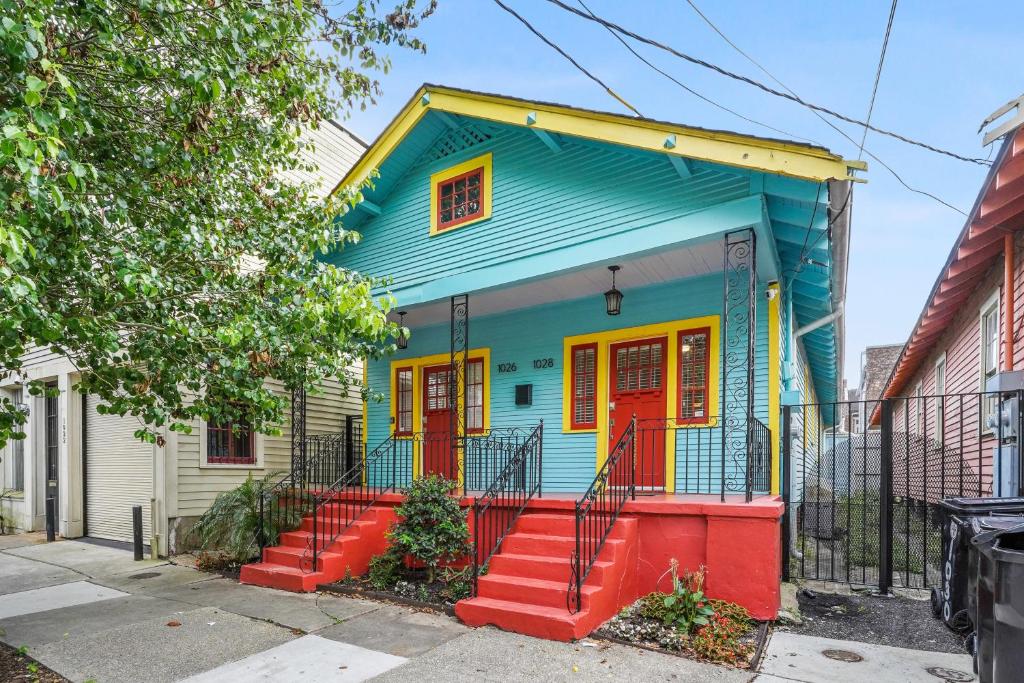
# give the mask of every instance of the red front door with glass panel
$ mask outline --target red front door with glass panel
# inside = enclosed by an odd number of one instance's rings
[[[423,475],[437,474],[450,479],[457,479],[457,474],[451,451],[450,372],[449,364],[424,368],[423,381],[423,426],[424,436],[422,448]]]
[[[665,454],[664,423],[650,421],[666,419],[665,371],[667,339],[663,337],[611,344],[609,356],[610,367],[609,410],[609,453],[616,444],[635,414],[639,428],[647,427],[637,432],[636,447],[636,486],[648,489],[665,488]]]

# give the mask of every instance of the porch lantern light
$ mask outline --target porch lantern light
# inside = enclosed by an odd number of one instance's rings
[[[605,292],[606,307],[606,311],[609,316],[616,316],[620,314],[623,295],[615,286],[615,274],[621,267],[617,265],[612,265],[607,268],[612,274],[612,285],[611,289]]]
[[[405,311],[400,311],[399,314],[400,317],[399,324],[401,328],[397,337],[396,344],[398,349],[406,349],[408,346],[408,337],[405,331],[404,322]]]

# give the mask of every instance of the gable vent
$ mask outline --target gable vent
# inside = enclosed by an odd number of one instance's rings
[[[438,140],[427,156],[428,160],[435,161],[465,150],[492,139],[492,135],[477,124],[470,123],[449,131]]]

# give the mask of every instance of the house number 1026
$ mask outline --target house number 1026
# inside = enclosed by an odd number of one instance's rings
[[[533,365],[534,369],[542,369],[551,368],[554,366],[554,362],[553,358],[545,358],[541,359],[537,359],[533,360]]]

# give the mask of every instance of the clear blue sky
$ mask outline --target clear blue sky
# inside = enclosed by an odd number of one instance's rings
[[[944,2],[905,0],[898,6],[872,123],[968,156],[989,156],[976,132],[982,119],[1003,103],[1024,93],[1024,70],[1020,58],[1024,2]],[[381,77],[384,93],[376,106],[352,114],[346,125],[368,141],[374,139],[421,83],[429,82],[624,113],[629,112],[489,0],[440,0],[438,12],[424,23],[419,34],[429,44],[426,56],[392,49],[393,72]],[[866,345],[904,342],[965,218],[928,198],[906,191],[886,170],[869,159],[868,183],[855,188],[848,303],[846,378],[856,385],[860,353]],[[730,2],[703,0],[696,3],[727,36],[802,97],[862,120],[866,113],[889,8],[889,1],[853,2]],[[697,99],[639,61],[601,27],[575,17],[542,0],[504,0],[648,117],[688,124],[779,137]],[[858,148],[801,107],[654,50],[636,45],[635,49],[685,84],[741,114],[822,144],[848,158],[856,158]],[[684,0],[584,0],[595,13],[693,55],[766,82],[767,78],[715,34]],[[985,174],[985,168],[950,159],[871,133],[865,145],[915,187],[924,189],[969,212]],[[842,123],[849,136],[860,141],[861,129]]]

